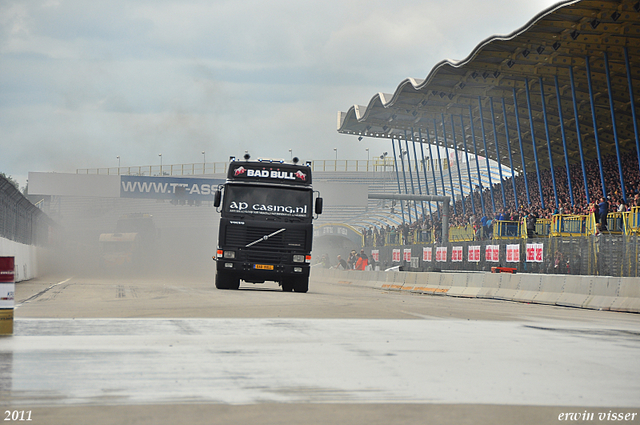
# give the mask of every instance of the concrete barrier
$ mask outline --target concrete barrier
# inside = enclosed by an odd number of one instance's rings
[[[595,276],[591,278],[590,284],[589,295],[581,307],[585,308],[606,310],[610,310],[610,309],[618,295],[620,287],[620,278],[614,277],[603,277]]]
[[[319,279],[330,283],[347,284],[371,287],[384,290],[403,291],[433,295],[445,295],[457,297],[470,297],[498,299],[532,303],[640,313],[640,278],[620,278],[591,276],[490,273],[380,272],[340,271],[313,268],[312,279]]]
[[[496,294],[500,288],[502,274],[485,273],[483,277],[483,283],[482,288],[478,291],[477,298],[495,298]]]
[[[637,278],[622,277],[624,278],[620,278],[620,283],[618,293],[616,298],[612,303],[610,307],[611,310],[627,312],[640,312],[640,280]]]
[[[560,295],[555,304],[560,306],[583,307],[589,295],[589,290],[591,283],[592,276],[585,277],[581,276],[574,276],[568,275],[564,277],[564,284]]]
[[[520,302],[532,302],[540,294],[541,286],[543,275],[537,274],[518,274],[519,278],[519,283],[518,290],[515,294],[513,300]]]
[[[502,273],[497,274],[500,278],[500,284],[498,289],[492,298],[500,299],[505,300],[515,300],[516,295],[519,291],[520,275],[518,274]]]

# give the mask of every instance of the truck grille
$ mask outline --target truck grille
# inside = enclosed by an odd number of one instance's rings
[[[304,250],[305,246],[305,230],[301,229],[288,229],[254,245],[255,249],[263,250],[266,249],[274,249],[279,251]],[[226,236],[225,245],[232,246],[242,247],[278,230],[278,228],[268,228],[245,226],[229,226],[226,230]]]

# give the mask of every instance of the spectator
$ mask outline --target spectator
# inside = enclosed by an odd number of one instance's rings
[[[365,270],[365,269],[368,264],[368,257],[364,251],[362,249],[356,263],[355,269],[358,270]]]
[[[338,255],[337,258],[337,264],[335,268],[339,270],[346,270],[348,269],[348,265],[346,261],[343,259],[342,259],[341,255]]]

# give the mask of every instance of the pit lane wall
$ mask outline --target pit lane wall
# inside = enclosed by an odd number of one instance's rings
[[[367,287],[383,290],[458,297],[495,299],[531,303],[572,307],[590,309],[640,313],[640,279],[632,277],[611,277],[564,275],[491,273],[487,272],[445,272],[359,271],[329,269],[313,266],[310,280],[337,284]]]
[[[14,257],[15,265],[14,278],[16,282],[32,279],[36,277],[38,272],[37,263],[37,247],[32,245],[27,245],[4,238],[0,237],[0,257]]]

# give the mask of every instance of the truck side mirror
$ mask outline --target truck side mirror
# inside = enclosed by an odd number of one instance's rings
[[[323,208],[323,198],[318,197],[318,198],[315,199],[315,213],[318,215],[322,214]]]
[[[216,190],[214,196],[214,207],[218,208],[220,206],[221,202],[221,192],[220,190]]]

